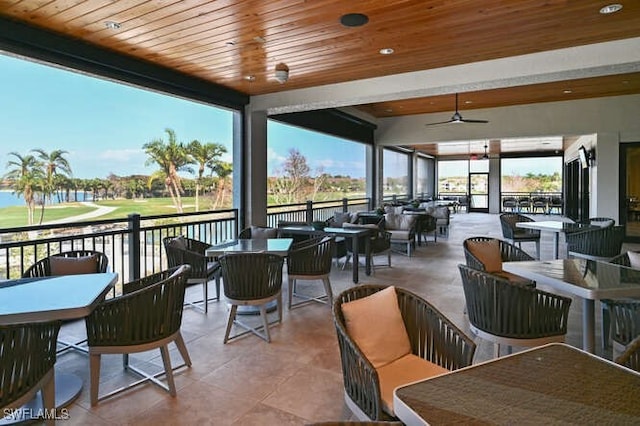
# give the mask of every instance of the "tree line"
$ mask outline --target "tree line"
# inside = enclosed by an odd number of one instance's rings
[[[39,224],[43,221],[45,205],[52,202],[54,195],[61,202],[70,200],[74,191],[74,200],[78,200],[79,191],[91,192],[94,200],[111,197],[116,198],[126,197],[135,198],[164,191],[169,194],[178,213],[183,213],[182,197],[186,191],[195,194],[195,210],[199,212],[200,194],[206,189],[213,193],[213,209],[225,204],[231,185],[232,164],[220,159],[227,151],[224,145],[212,142],[204,143],[194,140],[186,144],[178,141],[175,131],[167,127],[165,131],[168,140],[159,138],[144,144],[143,148],[148,157],[145,165],[156,165],[160,168],[149,176],[137,175],[122,177],[110,174],[107,179],[94,178],[90,179],[73,178],[71,166],[67,157],[68,151],[58,149],[48,152],[40,148],[34,149],[25,154],[10,152],[3,179],[11,188],[14,193],[22,196],[27,206],[28,225],[34,224],[36,205],[40,205]],[[194,180],[183,179],[178,172],[186,172],[195,175]]]

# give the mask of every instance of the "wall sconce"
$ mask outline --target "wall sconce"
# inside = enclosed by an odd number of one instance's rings
[[[283,63],[280,63],[276,65],[275,70],[275,76],[276,80],[280,83],[283,84],[288,81],[289,75],[289,69],[287,65]]]

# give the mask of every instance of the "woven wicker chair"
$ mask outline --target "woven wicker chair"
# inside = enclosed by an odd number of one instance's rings
[[[219,258],[223,280],[224,296],[231,305],[224,339],[224,343],[248,333],[253,333],[270,343],[269,324],[266,309],[266,304],[277,299],[278,322],[282,322],[282,297],[281,293],[282,281],[282,270],[284,261],[284,257],[266,253],[239,253],[223,255]],[[242,305],[259,306],[262,322],[262,326],[254,328],[236,319],[237,308]],[[234,324],[244,328],[245,332],[230,337],[231,329]],[[263,328],[263,335],[258,331]]]
[[[469,248],[469,242],[474,241],[490,241],[497,240],[500,248],[500,254],[502,262],[523,261],[531,261],[535,259],[516,246],[505,241],[489,237],[477,236],[479,237],[470,237],[463,241],[463,248],[467,266],[480,271],[486,272],[486,266],[479,258],[475,256]],[[535,281],[527,280],[523,278],[511,281],[511,282],[532,287],[535,287]],[[500,277],[504,279],[509,279],[509,275],[504,273]]]
[[[536,258],[540,259],[540,231],[521,228],[516,228],[516,223],[521,222],[533,222],[534,220],[528,217],[518,213],[503,213],[499,216],[501,225],[503,237],[515,245],[516,243],[520,249],[521,247],[521,242],[534,242],[536,245]]]
[[[238,239],[266,238],[277,238],[277,228],[258,226],[252,226],[242,230],[238,235]]]
[[[329,276],[331,271],[332,259],[335,250],[334,245],[334,237],[328,236],[309,239],[294,244],[289,252],[287,259],[288,285],[288,308],[296,307],[311,301],[315,301],[321,303],[327,303],[331,306],[333,299],[333,295]],[[322,280],[325,291],[325,296],[321,297],[314,297],[296,292],[297,280]],[[294,296],[305,300],[296,304],[292,304]]]
[[[606,299],[601,299],[602,320],[602,344],[603,348],[608,348],[611,334],[612,325],[609,306],[610,304],[620,302],[632,302],[637,299],[622,300]],[[611,263],[627,267],[631,267],[631,263],[627,251],[609,260],[609,263]],[[613,348],[615,352],[618,348]],[[639,299],[637,303],[640,303]],[[627,341],[625,345],[629,342]]]
[[[396,287],[399,307],[405,324],[413,354],[449,370],[454,370],[471,364],[476,347],[475,343],[433,306],[420,297],[407,290]],[[383,411],[382,406],[380,384],[377,371],[348,334],[342,309],[342,305],[348,302],[366,297],[386,288],[384,285],[360,285],[343,291],[335,300],[333,310],[334,323],[336,328],[341,357],[345,396],[345,401],[352,411],[371,420],[396,420]]]
[[[51,262],[51,257],[62,257],[70,259],[80,259],[92,256],[96,257],[97,264],[95,273],[103,273],[107,272],[109,262],[108,258],[104,253],[92,250],[74,250],[56,254],[42,259],[31,266],[23,273],[22,278],[43,277],[52,275]],[[71,342],[64,340],[57,340],[60,347],[57,351],[59,354],[71,349],[85,353],[89,353],[85,345],[87,339],[83,339],[75,342]],[[78,320],[69,320],[62,322],[65,324],[77,323],[85,320],[82,319]],[[113,293],[115,296],[115,287]]]
[[[151,381],[169,392],[172,397],[177,395],[172,371],[185,365],[191,367],[191,362],[187,349],[180,331],[184,302],[185,285],[190,271],[190,266],[182,265],[124,284],[122,295],[102,302],[86,319],[86,323],[90,360],[90,379],[91,383],[90,396],[92,407],[100,401],[146,381]],[[104,395],[99,396],[101,354],[123,354],[123,364],[125,369],[140,375],[142,379]],[[157,379],[157,375],[150,375],[130,364],[128,354],[147,351],[158,348],[161,352],[167,382],[167,386]],[[172,368],[168,346],[171,341],[175,343],[184,361],[183,365]]]
[[[637,336],[627,347],[625,351],[618,357],[614,358],[615,362],[619,364],[634,370],[640,372],[640,336]]]
[[[57,336],[61,325],[60,321],[43,322],[0,326],[0,408],[6,416],[8,409],[18,409],[31,400],[32,400],[40,390],[43,406],[49,416],[55,408],[55,389],[54,366],[56,359],[56,346]],[[54,419],[48,416],[44,422],[48,425],[55,425]]]
[[[634,339],[640,335],[640,300],[630,299],[622,300],[607,300],[606,302],[610,318],[610,324],[611,336],[613,343],[613,359],[615,359],[623,353]],[[603,320],[603,328],[605,327]]]
[[[375,268],[374,261],[374,256],[379,255],[386,255],[387,259],[387,266],[391,268],[391,233],[383,230],[377,230],[374,235],[370,237],[370,263],[372,268]],[[346,243],[347,253],[347,257],[342,269],[344,270],[349,261],[353,255],[352,239],[348,239]],[[358,250],[359,256],[366,256],[366,244],[364,239],[365,237],[361,237],[358,243]]]
[[[211,245],[194,239],[178,236],[173,237],[164,237],[163,243],[167,257],[168,268],[172,268],[185,264],[191,265],[191,270],[187,285],[192,285],[201,284],[203,287],[203,299],[195,301],[187,301],[185,305],[193,307],[206,313],[208,312],[208,302],[220,299],[220,263],[207,258],[205,254],[206,250]],[[208,282],[215,279],[216,291],[216,298],[208,298]]]
[[[571,299],[529,287],[513,285],[508,281],[487,273],[472,269],[464,265],[459,265],[471,331],[476,335],[495,344],[495,357],[500,356],[500,345],[515,346],[531,347],[553,342],[564,342]]]
[[[625,234],[625,226],[610,226],[591,230],[566,234],[567,247],[567,251],[570,257],[576,257],[594,260],[608,261],[620,254]]]

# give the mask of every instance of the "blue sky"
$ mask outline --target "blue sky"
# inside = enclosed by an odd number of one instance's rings
[[[221,143],[227,147],[226,161],[231,161],[232,113],[227,110],[156,93],[96,78],[92,78],[0,54],[0,125],[3,130],[0,142],[0,161],[5,165],[10,151],[15,151],[23,155],[33,148],[66,150],[75,178],[107,177],[110,172],[117,175],[152,174],[156,166],[145,166],[146,157],[142,145],[156,138],[166,139],[165,127],[173,128],[179,141],[187,143],[193,140]],[[278,168],[293,146],[306,156],[313,173],[321,168],[329,174],[346,174],[356,177],[364,176],[364,149],[362,145],[272,122],[268,126],[268,174]]]

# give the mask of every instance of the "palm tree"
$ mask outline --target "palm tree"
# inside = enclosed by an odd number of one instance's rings
[[[217,209],[219,205],[224,205],[225,192],[227,188],[227,183],[232,172],[232,164],[228,162],[219,161],[214,164],[210,165],[212,172],[215,172],[218,177],[216,200],[215,198],[213,209]]]
[[[186,147],[191,158],[192,162],[198,165],[198,174],[196,179],[195,200],[195,212],[199,211],[199,195],[204,174],[206,167],[211,167],[212,164],[215,164],[222,155],[227,152],[226,147],[217,143],[209,143],[201,144],[198,140],[194,140]]]
[[[16,158],[8,161],[6,165],[8,172],[4,175],[4,179],[8,180],[13,185],[13,193],[22,195],[28,208],[28,226],[33,224],[35,205],[35,194],[39,189],[39,185],[42,179],[42,172],[39,161],[32,155],[28,155],[22,156],[14,151],[8,154]]]
[[[58,175],[63,175],[67,177],[72,177],[72,172],[68,160],[63,156],[69,152],[62,150],[54,150],[48,153],[42,149],[35,149],[31,151],[36,153],[40,160],[40,164],[44,173],[42,188],[43,200],[40,218],[40,223],[42,223],[46,201],[47,197],[51,202],[51,196],[56,190],[56,182],[55,177]]]
[[[182,143],[177,142],[176,133],[171,128],[164,129],[168,136],[168,142],[165,143],[162,139],[156,139],[142,146],[149,158],[144,165],[149,165],[155,162],[160,168],[159,173],[164,179],[165,188],[169,193],[177,212],[182,214],[183,210],[181,195],[183,191],[180,174],[179,176],[178,171],[192,171],[188,166],[190,160],[186,148]]]

